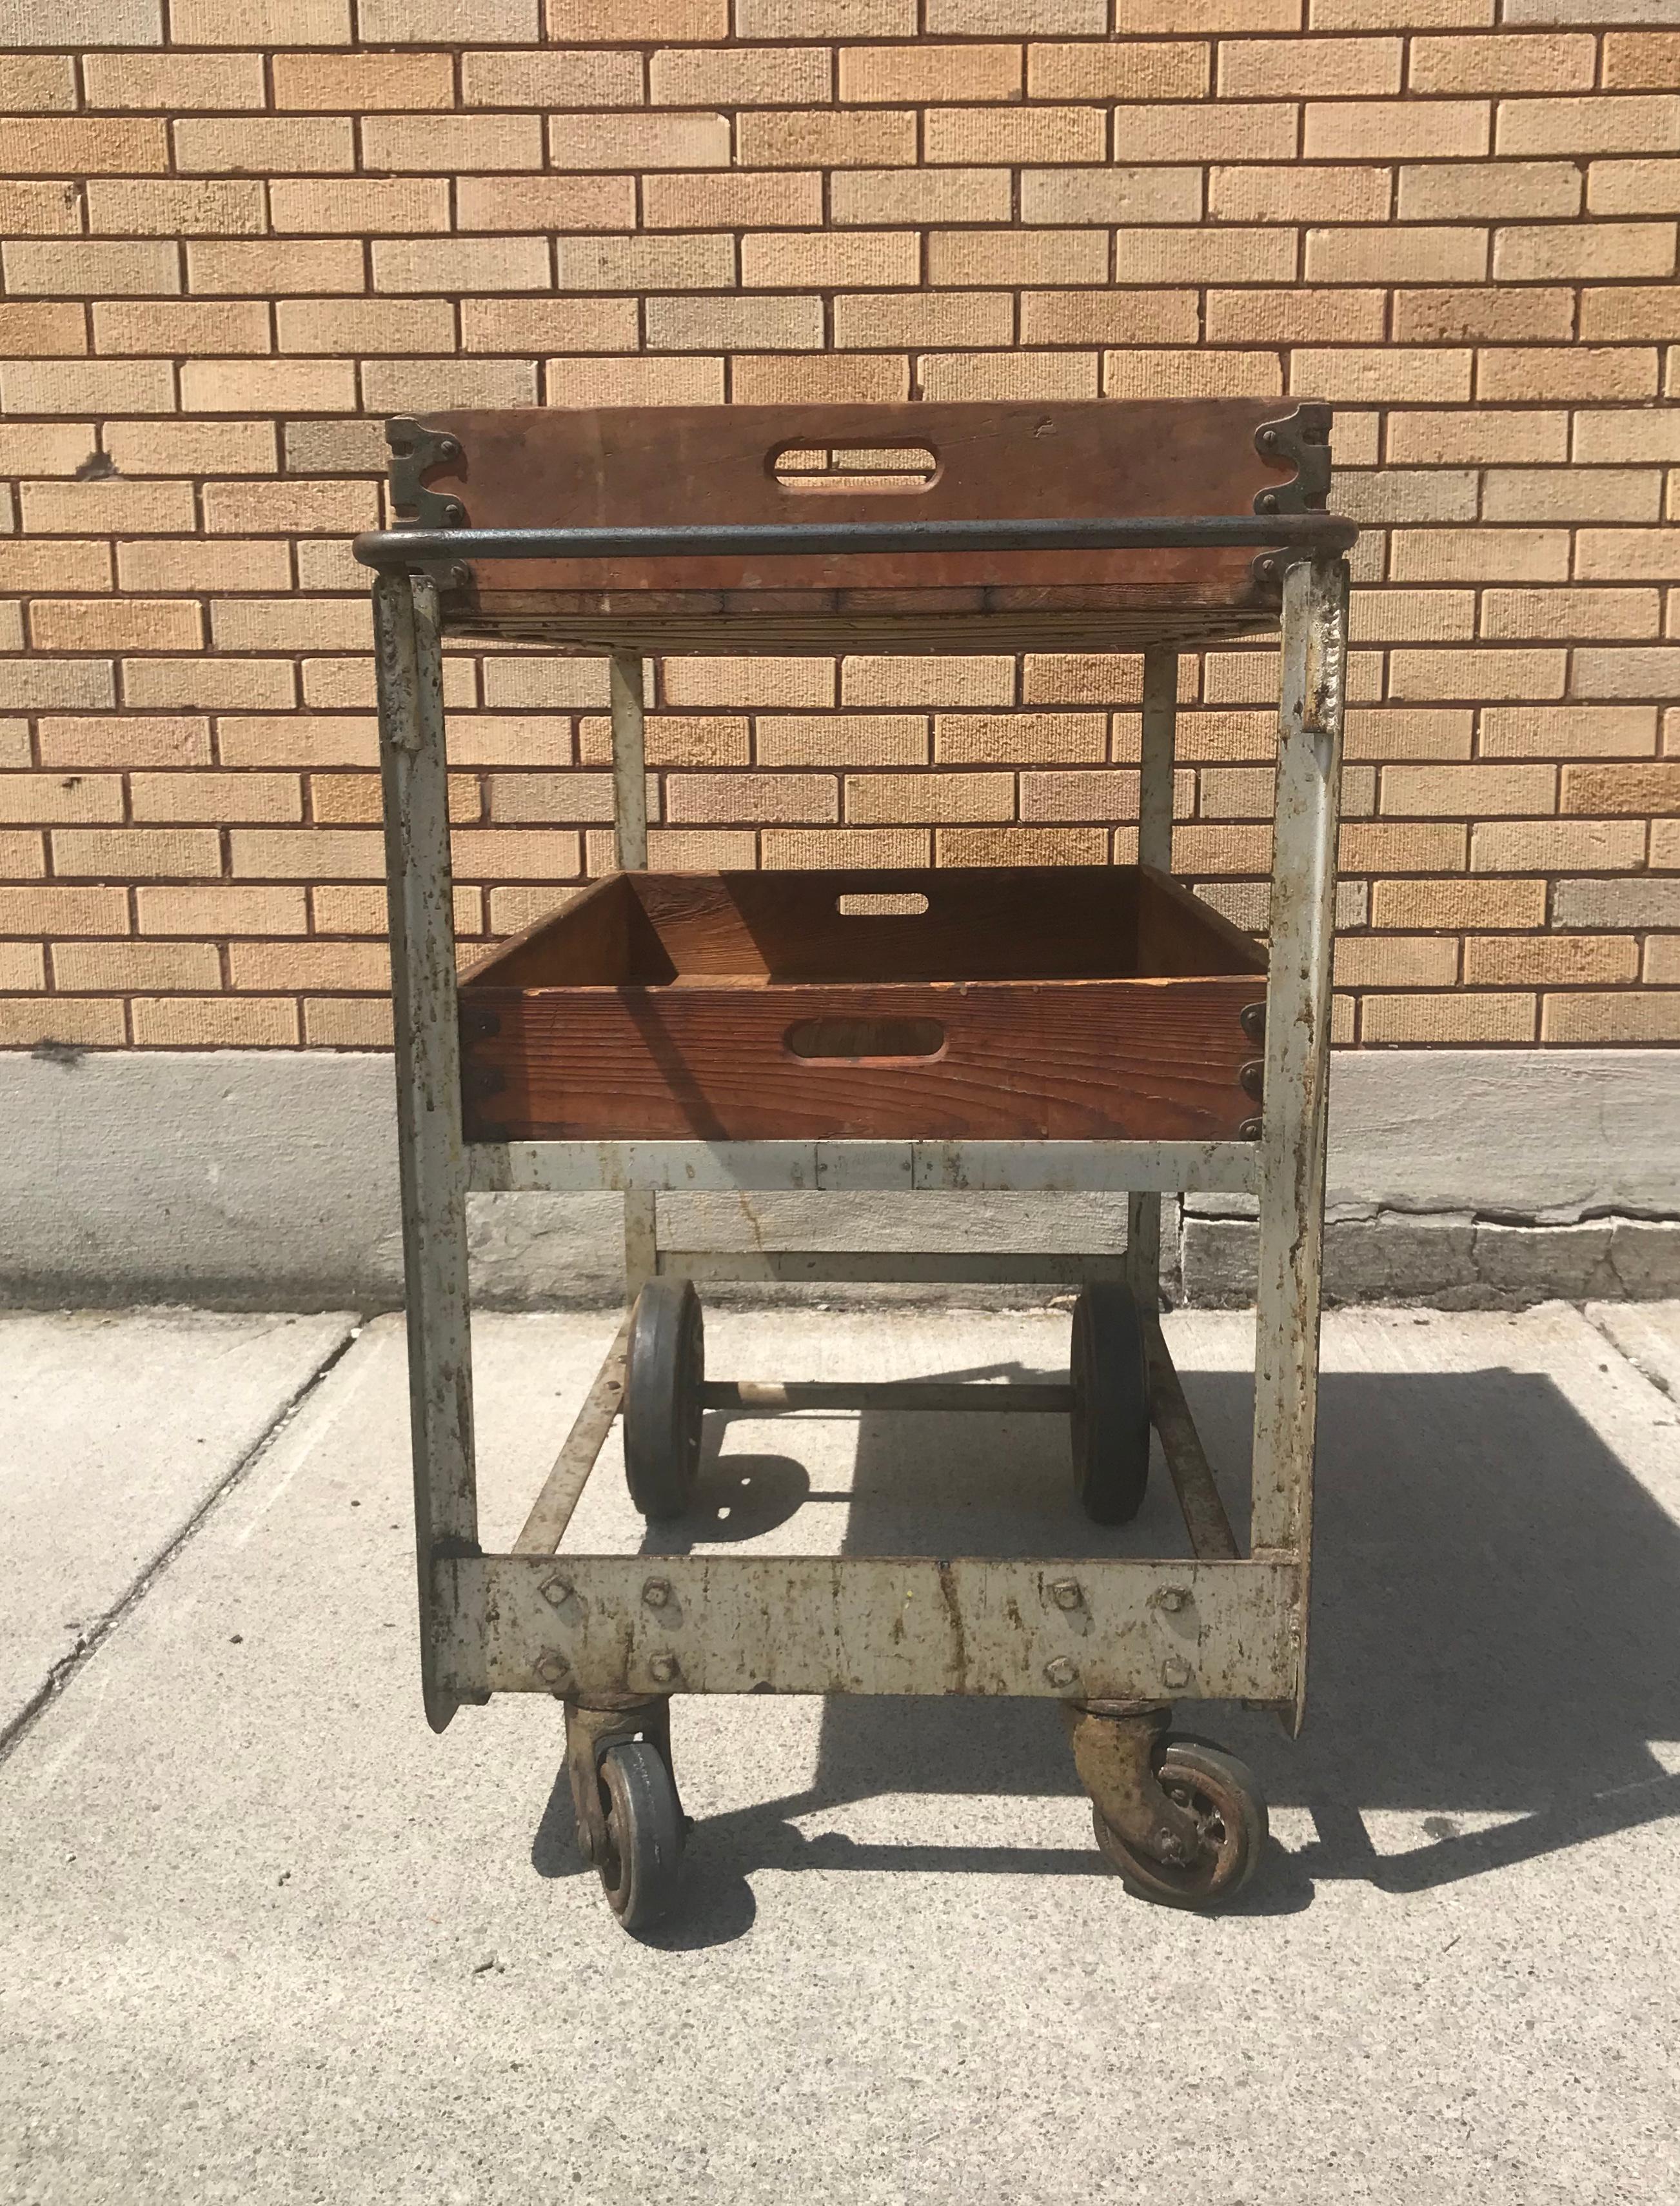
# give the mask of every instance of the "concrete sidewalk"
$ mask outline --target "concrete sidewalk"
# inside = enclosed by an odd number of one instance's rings
[[[1250,1759],[1271,1798],[1275,1845],[1237,1911],[1204,1921],[1131,1900],[1097,1857],[1053,1708],[1038,1703],[707,1699],[677,1707],[676,1749],[694,1834],[688,1911],[655,1944],[625,1938],[572,1850],[556,1708],[539,1699],[498,1700],[433,1739],[418,1709],[401,1326],[165,1317],[0,1320],[11,1446],[0,1479],[10,1560],[0,1791],[0,2189],[17,2202],[478,2202],[536,2197],[977,2206],[1177,2197],[1251,2206],[1611,2206],[1678,2193],[1680,1670],[1680,1309],[1551,1307],[1516,1316],[1354,1311],[1328,1321],[1310,1728],[1297,1744],[1240,1709],[1195,1710],[1194,1725]],[[685,1541],[799,1551],[1066,1552],[1080,1533],[1057,1420],[873,1416],[728,1423]],[[1066,1315],[709,1312],[708,1361],[719,1374],[797,1378],[1064,1368]],[[486,1543],[511,1535],[614,1327],[610,1315],[486,1317],[475,1333]],[[1233,1511],[1242,1492],[1251,1324],[1211,1312],[1168,1322]],[[573,1544],[638,1548],[613,1443],[574,1527]],[[1183,1552],[1160,1480],[1126,1551]]]

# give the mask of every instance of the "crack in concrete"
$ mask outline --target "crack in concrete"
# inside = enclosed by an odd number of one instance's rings
[[[0,1767],[63,1690],[188,1546],[215,1507],[231,1493],[295,1419],[323,1382],[360,1339],[363,1327],[356,1325],[293,1390],[252,1443],[142,1567],[113,1605],[78,1631],[74,1646],[52,1665],[44,1683],[15,1716],[0,1727]]]

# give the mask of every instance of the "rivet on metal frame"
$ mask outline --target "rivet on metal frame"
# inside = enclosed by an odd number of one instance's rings
[[[662,1654],[653,1657],[649,1665],[649,1672],[655,1683],[661,1684],[669,1684],[677,1680],[681,1674],[679,1660],[674,1654]]]
[[[1241,1123],[1237,1130],[1237,1139],[1256,1142],[1261,1138],[1263,1131],[1263,1119],[1258,1116],[1247,1118]]]
[[[641,1598],[646,1604],[653,1608],[664,1607],[671,1601],[672,1589],[669,1581],[658,1577],[647,1579],[643,1588]]]
[[[1059,1656],[1051,1659],[1045,1666],[1044,1674],[1046,1683],[1057,1689],[1067,1689],[1077,1684],[1078,1674],[1072,1662],[1063,1657]]]
[[[1051,1596],[1057,1607],[1063,1611],[1072,1611],[1082,1606],[1083,1598],[1081,1590],[1077,1582],[1070,1579],[1054,1582],[1051,1588]]]
[[[1189,1684],[1192,1673],[1189,1664],[1180,1657],[1170,1656],[1162,1664],[1161,1674],[1164,1684],[1170,1688],[1179,1689]]]
[[[536,1674],[552,1688],[557,1690],[563,1686],[570,1674],[569,1666],[558,1653],[550,1650],[536,1657],[533,1666]]]
[[[538,1589],[541,1595],[553,1607],[558,1608],[573,1597],[575,1590],[571,1582],[562,1576],[556,1575],[543,1581]]]
[[[1239,1014],[1239,1023],[1244,1034],[1249,1040],[1258,1042],[1263,1038],[1266,1028],[1266,1004],[1262,1001],[1243,1006]]]
[[[1179,1613],[1189,1605],[1191,1596],[1188,1589],[1179,1587],[1166,1587],[1155,1596],[1157,1604],[1162,1610],[1171,1613]]]
[[[1260,1099],[1263,1088],[1265,1067],[1262,1059],[1248,1060],[1240,1066],[1238,1075],[1239,1084],[1248,1094],[1257,1100]]]

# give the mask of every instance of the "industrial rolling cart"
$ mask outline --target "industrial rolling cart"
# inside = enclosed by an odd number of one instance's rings
[[[1174,1701],[1224,1698],[1273,1708],[1298,1728],[1304,1692],[1337,791],[1351,523],[1327,514],[1329,409],[1239,400],[469,413],[390,422],[392,526],[356,542],[373,583],[391,937],[423,1686],[432,1725],[504,1690],[562,1698],[580,1840],[626,1927],[640,1930],[672,1905],[685,1828],[670,1760],[670,1698],[706,1692],[1022,1695],[1060,1701],[1102,1849],[1135,1890],[1180,1905],[1214,1906],[1241,1888],[1265,1839],[1265,1805],[1240,1762],[1169,1729]],[[1138,866],[666,875],[648,871],[643,653],[1010,653],[1142,652]],[[1069,1416],[1076,1496],[1098,1523],[1123,1523],[1141,1502],[1153,1426],[1183,1509],[1194,1559],[558,1555],[582,1487],[620,1413],[630,1496],[646,1517],[680,1515],[694,1488],[706,1408],[911,1410],[1033,1409]],[[456,981],[440,647],[444,635],[525,640],[610,655],[617,870]],[[629,1310],[510,1553],[484,1553],[477,1535],[465,1198],[470,1190],[623,1190]],[[725,1383],[706,1378],[698,1281],[973,1279],[1076,1285],[1069,1375],[1057,1385]],[[729,1255],[661,1242],[664,1190],[1123,1190],[1129,1226],[1124,1256]],[[1264,951],[1170,878],[1178,653],[1282,629],[1271,919]],[[1198,1189],[1258,1197],[1259,1267],[1251,1523],[1245,1554],[1224,1510],[1159,1324],[1161,1193]]]

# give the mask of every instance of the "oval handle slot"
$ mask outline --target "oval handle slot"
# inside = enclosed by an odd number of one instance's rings
[[[837,909],[841,916],[888,917],[920,916],[929,910],[928,897],[919,891],[901,892],[842,894],[837,900]]]
[[[932,1018],[864,1018],[825,1017],[798,1022],[786,1031],[783,1043],[792,1055],[807,1061],[842,1061],[850,1063],[896,1063],[931,1059],[941,1054],[946,1037],[941,1023]]]
[[[770,466],[774,480],[785,491],[807,494],[914,493],[928,489],[938,474],[938,461],[932,450],[924,446],[891,447],[832,447],[798,445],[782,448],[771,455]]]

